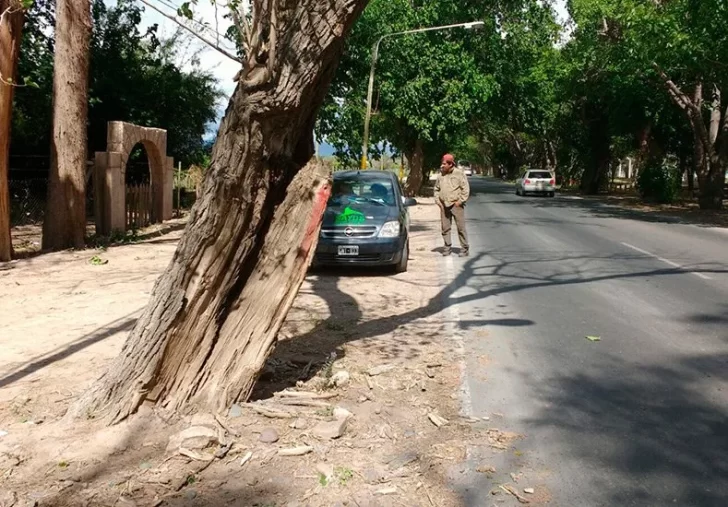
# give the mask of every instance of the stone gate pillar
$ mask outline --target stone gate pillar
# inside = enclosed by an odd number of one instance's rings
[[[173,217],[173,213],[174,173],[175,170],[173,157],[165,157],[166,159],[164,174],[164,190],[162,198],[162,208],[163,212],[162,216],[162,220],[168,220]]]
[[[126,218],[125,199],[126,195],[125,180],[125,165],[123,161],[123,154],[118,152],[95,152],[94,174],[96,229],[97,235],[109,235],[116,231],[126,231]]]

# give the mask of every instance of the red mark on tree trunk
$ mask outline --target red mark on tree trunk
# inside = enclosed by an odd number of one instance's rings
[[[310,219],[307,225],[306,231],[299,251],[299,257],[305,257],[309,252],[317,237],[318,232],[331,192],[331,186],[326,182],[316,193],[314,205],[313,205]]]

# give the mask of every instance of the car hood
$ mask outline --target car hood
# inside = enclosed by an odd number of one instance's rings
[[[323,223],[323,227],[369,225],[380,226],[386,222],[392,220],[397,220],[398,214],[397,208],[393,206],[384,206],[373,203],[363,203],[359,202],[341,203],[335,202],[329,204],[324,214]]]

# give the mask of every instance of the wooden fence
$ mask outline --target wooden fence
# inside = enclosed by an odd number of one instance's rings
[[[152,189],[150,183],[144,184],[126,186],[126,205],[127,229],[139,229],[148,225],[152,222]]]

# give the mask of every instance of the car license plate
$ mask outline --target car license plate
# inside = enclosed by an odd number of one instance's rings
[[[341,256],[358,256],[359,254],[359,247],[357,246],[339,246],[338,249],[338,255]]]

